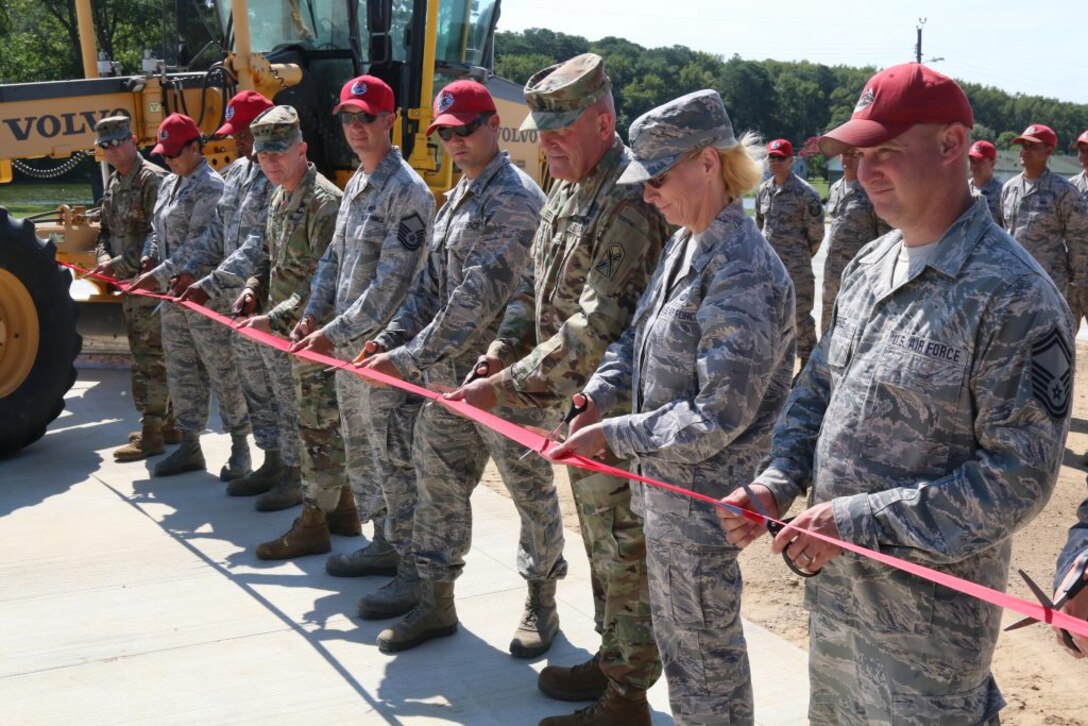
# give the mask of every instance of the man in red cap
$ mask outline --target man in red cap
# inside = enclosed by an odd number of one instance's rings
[[[265,244],[265,223],[273,187],[256,160],[250,122],[274,104],[256,91],[246,90],[237,94],[228,103],[223,124],[215,135],[234,137],[239,157],[222,172],[225,184],[218,208],[221,222],[216,234],[207,236],[200,263],[219,264],[216,268],[186,289],[183,298],[203,305],[211,299],[213,309],[226,309],[237,298],[261,259]],[[283,478],[288,480],[286,488],[295,492],[299,490],[297,411],[295,405],[279,403],[294,395],[289,359],[268,346],[258,345],[242,335],[233,335],[232,343],[257,446],[265,452],[264,463],[244,477],[240,466],[229,467],[223,474],[233,478],[227,485],[228,495],[243,496],[265,493]],[[258,510],[280,509],[288,504],[277,497],[267,506],[258,499]],[[192,276],[186,271],[182,277],[191,281]]]
[[[168,385],[181,437],[179,447],[153,467],[154,476],[167,476],[206,468],[198,437],[207,425],[211,393],[215,391],[223,426],[232,435],[232,458],[219,474],[249,473],[248,438],[250,423],[230,341],[232,333],[221,325],[196,312],[168,303],[161,308],[163,345],[166,356]],[[214,263],[204,257],[203,246],[208,236],[215,235],[220,223],[218,204],[225,184],[203,156],[201,133],[190,117],[174,113],[161,122],[154,154],[161,154],[172,172],[161,184],[143,260],[148,270],[133,282],[135,288],[167,290],[179,296],[194,278],[208,273]]]
[[[382,80],[366,74],[345,83],[333,113],[339,116],[346,139],[361,164],[345,189],[333,238],[320,259],[303,315],[291,334],[295,350],[310,349],[351,361],[365,343],[382,331],[406,296],[427,248],[434,215],[434,198],[426,184],[390,142],[396,108],[392,89]],[[386,509],[381,487],[378,460],[412,472],[410,430],[421,402],[401,398],[403,405],[393,404],[400,392],[373,388],[349,372],[333,375],[344,454],[344,467],[361,521],[374,523],[373,541],[355,552],[336,554],[327,559],[326,570],[336,576],[396,575],[400,558],[387,540]],[[345,473],[329,472],[306,484],[306,506],[324,509],[348,506],[351,492],[341,491]],[[313,551],[297,537],[283,556],[295,556]],[[376,461],[373,451],[383,452]]]
[[[438,214],[424,275],[390,323],[369,346],[381,353],[368,359],[367,367],[407,379],[422,376],[428,386],[454,388],[472,375],[477,355],[496,335],[506,306],[530,260],[530,246],[546,196],[498,147],[500,120],[490,93],[483,85],[469,79],[448,84],[434,99],[434,120],[426,132],[438,134],[447,157],[463,172]],[[414,611],[378,636],[379,647],[386,652],[407,649],[431,638],[452,634],[458,624],[453,599],[454,581],[462,572],[472,530],[471,493],[480,480],[489,455],[494,458],[518,510],[522,529],[516,561],[529,590],[525,611],[509,649],[514,656],[532,658],[547,652],[559,626],[555,600],[556,580],[566,574],[562,523],[551,464],[541,457],[523,458],[524,448],[440,406],[425,406],[415,428],[415,471],[399,477],[406,484],[418,482],[419,503],[398,528],[393,473],[382,471],[391,528],[404,534],[393,541],[403,562],[414,555],[423,596]],[[537,407],[501,407],[495,412],[502,418],[537,427],[548,425],[547,412]],[[390,597],[381,591],[360,602],[360,615],[389,613]]]
[[[1005,183],[1002,192],[1002,214],[1006,231],[1031,253],[1052,278],[1064,295],[1077,321],[1084,315],[1088,292],[1088,211],[1082,198],[1074,186],[1048,169],[1048,161],[1058,142],[1056,132],[1043,124],[1032,124],[1012,142],[1020,146],[1020,161],[1023,172]]]
[[[1058,290],[1037,262],[993,221],[984,200],[972,197],[967,186],[967,160],[973,116],[966,96],[953,80],[915,62],[887,68],[868,81],[850,120],[821,137],[820,150],[830,156],[853,146],[860,153],[859,178],[879,215],[895,229],[863,248],[845,270],[832,325],[800,376],[776,425],[769,463],[750,488],[772,514],[787,512],[795,498],[808,492],[811,504],[772,542],[772,549],[819,576],[806,581],[809,633],[810,720],[813,724],[996,723],[1004,701],[989,669],[1000,627],[1002,610],[814,538],[811,531],[888,553],[1001,591],[1006,585],[1013,534],[1043,508],[1056,482],[1069,425],[1074,337],[1071,316]],[[720,511],[729,541],[744,547],[766,529]],[[725,498],[731,504],[752,507],[742,492]]]
[[[756,223],[787,268],[796,290],[796,310],[797,354],[802,368],[805,364],[817,340],[815,322],[812,316],[815,294],[815,278],[811,260],[818,250],[824,235],[824,209],[818,194],[807,182],[799,178],[792,170],[794,155],[792,145],[787,139],[776,139],[767,144],[767,152],[771,176],[760,185],[756,200]]]
[[[995,221],[999,226],[1003,226],[1003,220],[1001,214],[1001,203],[1002,181],[994,176],[994,171],[997,155],[996,147],[990,142],[985,140],[979,140],[972,144],[968,153],[970,174],[969,187],[973,195],[984,197]]]
[[[1088,130],[1085,130],[1078,138],[1076,142],[1076,146],[1078,153],[1078,161],[1082,167],[1082,172],[1068,179],[1074,185],[1085,199],[1088,199]]]

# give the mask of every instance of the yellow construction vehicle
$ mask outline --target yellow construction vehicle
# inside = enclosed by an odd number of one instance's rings
[[[95,122],[110,115],[128,114],[142,146],[153,145],[159,123],[172,112],[187,113],[208,136],[222,124],[227,100],[239,91],[250,89],[298,109],[311,159],[326,176],[343,186],[354,171],[354,159],[331,112],[344,81],[366,72],[384,79],[394,89],[399,111],[393,137],[407,159],[437,194],[451,188],[457,172],[423,133],[432,118],[431,101],[442,85],[458,78],[474,78],[490,87],[503,123],[500,140],[515,162],[543,184],[544,173],[534,133],[517,130],[527,111],[518,86],[491,74],[499,0],[200,0],[215,16],[223,58],[202,71],[168,65],[146,53],[140,75],[99,77],[113,65],[95,51],[90,0],[76,0],[85,80],[0,85],[0,183],[12,181],[12,159],[59,158],[92,153]],[[83,345],[75,321],[83,332],[120,331],[118,307],[116,294],[98,286],[85,295],[78,311],[69,294],[71,275],[55,266],[54,258],[93,268],[96,225],[86,208],[61,206],[47,225],[14,219],[0,206],[0,458],[40,438],[63,408],[63,397],[75,379],[74,360]],[[222,168],[236,157],[232,141],[213,139],[204,148],[214,168]],[[180,14],[190,0],[183,0],[176,5]]]

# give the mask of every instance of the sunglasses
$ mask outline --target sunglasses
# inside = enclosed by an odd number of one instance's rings
[[[465,138],[473,134],[482,125],[486,122],[491,115],[490,113],[485,113],[470,122],[460,126],[450,127],[441,127],[437,129],[437,133],[443,141],[450,141],[454,135],[461,138]]]
[[[703,146],[692,150],[683,155],[671,168],[660,174],[644,181],[644,184],[656,190],[661,188],[667,180],[670,172],[682,163],[700,154],[705,147]]]
[[[105,150],[112,147],[116,147],[121,145],[125,143],[126,139],[114,139],[98,143],[97,145],[100,149]]]
[[[356,122],[366,125],[373,123],[379,116],[364,111],[358,112],[353,112],[342,110],[338,113],[341,125],[348,126]]]

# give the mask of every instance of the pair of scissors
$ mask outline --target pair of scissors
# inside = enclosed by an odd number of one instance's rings
[[[1083,590],[1088,584],[1088,580],[1085,579],[1085,572],[1088,568],[1088,559],[1079,568],[1080,572],[1072,586],[1059,597],[1056,601],[1052,602],[1042,589],[1022,569],[1017,571],[1046,610],[1058,610]],[[1034,624],[1042,621],[1029,616],[1014,623],[1005,628],[1006,632]],[[1081,652],[1074,642],[1070,633],[1064,629],[1059,629],[1064,643],[1073,652]]]
[[[747,483],[742,483],[742,487],[756,511],[764,518],[768,530],[774,537],[783,529],[784,525],[793,521],[793,516],[782,521],[782,525],[772,517],[760,499],[756,496]],[[784,549],[781,553],[784,561],[792,572],[804,578],[810,578],[819,574],[822,570],[808,571],[797,566]]]
[[[563,427],[570,424],[576,417],[587,410],[588,406],[588,398],[584,395],[580,393],[572,396],[570,408],[567,413],[557,426],[547,434],[546,439],[555,442],[559,441],[558,436]],[[531,453],[533,453],[534,449],[527,449],[526,452],[519,457],[519,461],[523,459]]]

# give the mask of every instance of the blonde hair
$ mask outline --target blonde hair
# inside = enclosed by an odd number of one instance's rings
[[[741,136],[736,146],[723,150],[717,150],[721,164],[721,177],[724,183],[726,193],[733,198],[741,197],[757,187],[762,180],[764,160],[767,154],[761,138],[756,132],[746,131]]]

